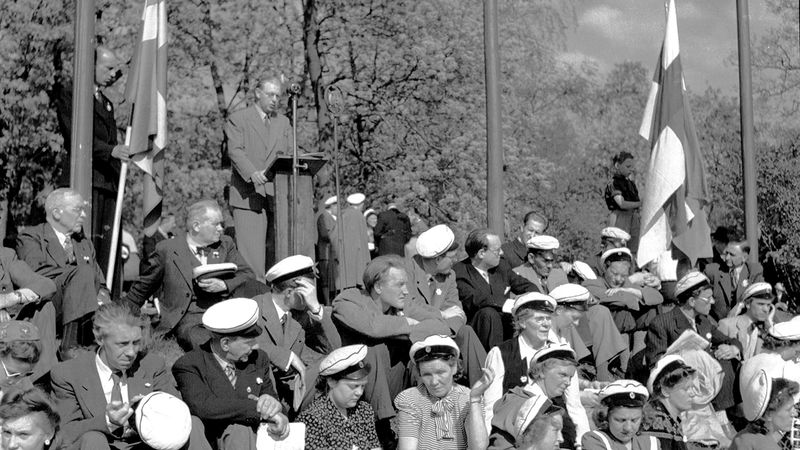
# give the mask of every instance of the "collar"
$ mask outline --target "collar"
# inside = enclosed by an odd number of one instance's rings
[[[489,275],[488,270],[483,269],[478,267],[473,264],[473,266],[476,270],[480,274],[485,278],[489,278]]]
[[[98,373],[101,380],[111,380],[112,378],[113,370],[105,364],[102,360],[99,355],[99,350],[96,354],[95,361]]]
[[[212,351],[211,352],[214,358],[223,370],[224,372],[227,367],[232,367],[235,371],[235,364],[232,363],[221,357],[212,349]]]
[[[288,314],[288,312],[284,310],[276,299],[274,295],[271,295],[271,298],[276,310],[278,317],[279,321],[283,322],[283,317]]]
[[[66,240],[67,236],[66,234],[61,232],[51,225],[50,225],[53,230],[55,233],[59,241],[59,243],[63,246]]]

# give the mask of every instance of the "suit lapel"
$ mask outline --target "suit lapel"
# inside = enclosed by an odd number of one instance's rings
[[[251,127],[254,129],[264,144],[266,149],[265,156],[271,153],[275,138],[269,131],[268,124],[264,122],[255,106],[252,106],[250,115],[249,115]]]
[[[186,240],[185,234],[181,234],[175,238],[176,241],[173,247],[175,257],[173,261],[189,287],[193,290],[192,279],[193,281],[192,272],[193,268],[201,265],[200,262],[191,251]],[[185,264],[181,263],[185,261],[189,262],[188,271]]]
[[[278,316],[278,314],[272,299],[270,295],[263,294],[260,301],[261,305],[261,313],[266,323],[267,331],[273,341],[277,346],[282,347],[284,342],[284,335],[282,325]]]
[[[44,231],[45,250],[50,256],[57,266],[62,267],[66,266],[68,263],[66,253],[52,226],[47,223],[43,225]]]
[[[99,375],[97,369],[94,352],[88,352],[82,357],[84,360],[76,366],[80,372],[82,382],[80,386],[87,405],[87,409],[96,417],[104,417],[107,404]]]

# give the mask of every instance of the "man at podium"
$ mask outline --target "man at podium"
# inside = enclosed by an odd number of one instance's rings
[[[284,89],[280,77],[268,76],[260,79],[253,90],[255,98],[253,105],[232,114],[225,127],[228,140],[228,153],[233,167],[231,179],[230,200],[236,232],[236,243],[239,251],[250,266],[260,281],[264,281],[267,263],[271,265],[274,261],[275,243],[274,222],[275,201],[273,183],[268,181],[266,173],[278,154],[290,154],[290,142],[291,127],[288,118],[277,110]]]

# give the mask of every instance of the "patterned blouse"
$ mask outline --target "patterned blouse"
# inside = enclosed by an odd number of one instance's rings
[[[642,434],[656,437],[659,441],[661,450],[687,450],[687,440],[683,432],[680,418],[675,418],[670,415],[665,406],[659,399],[652,399],[643,407]]]
[[[365,401],[359,401],[355,407],[348,410],[348,418],[344,417],[327,395],[316,399],[309,407],[298,416],[297,421],[305,424],[306,430],[305,448],[311,450],[318,449],[323,450],[362,450],[378,448],[381,446],[376,433],[373,408]]]
[[[418,439],[418,448],[422,449],[453,450],[464,450],[468,446],[465,422],[468,420],[470,405],[469,401],[470,389],[463,386],[454,384],[449,394],[440,400],[428,394],[427,389],[422,385],[407,389],[399,394],[395,400],[395,405],[398,411],[398,437],[412,437]]]

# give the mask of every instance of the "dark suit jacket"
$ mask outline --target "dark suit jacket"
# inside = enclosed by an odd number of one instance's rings
[[[94,282],[95,292],[86,294],[85,302],[66,301],[61,305],[64,323],[69,322],[93,311],[97,308],[96,295],[105,284],[104,275],[96,260],[95,251],[91,241],[82,234],[72,236],[73,249],[76,259],[75,264],[69,264],[67,255],[51,225],[46,222],[23,230],[18,236],[17,247],[17,254],[24,261],[37,273],[55,281],[59,291],[63,291],[63,280],[56,280],[61,276],[79,266],[82,270],[94,272]]]
[[[291,127],[287,117],[279,114],[271,119],[268,126],[264,124],[255,105],[233,113],[230,117],[225,128],[228,141],[228,153],[233,167],[229,203],[234,208],[248,209],[257,211],[266,208],[266,196],[274,196],[274,188],[271,182],[257,187],[250,181],[250,177],[255,171],[268,169],[279,154],[289,154]]]
[[[93,136],[92,153],[93,177],[92,184],[94,188],[116,193],[117,191],[121,165],[121,161],[111,156],[112,150],[118,143],[117,125],[115,120],[113,104],[101,92],[99,100],[95,95],[93,103],[94,112],[93,119]],[[63,86],[57,81],[54,87],[54,95],[61,133],[64,138],[64,143],[67,154],[61,159],[61,173],[57,183],[59,187],[67,187],[70,183],[70,161],[72,97],[72,86]]]
[[[161,331],[171,331],[184,315],[192,302],[197,302],[198,306],[205,308],[222,299],[222,295],[207,293],[195,287],[192,275],[193,268],[202,265],[189,248],[185,233],[180,233],[175,238],[162,241],[156,247],[156,251],[148,263],[149,268],[129,290],[126,300],[140,306],[161,287],[163,291],[160,299],[161,311],[161,319],[156,328]],[[220,241],[211,245],[212,252],[207,258],[208,264],[226,262],[232,262],[238,266],[238,270],[234,276],[225,280],[228,294],[250,279],[255,279],[255,276],[247,263],[237,250],[231,238],[223,235]]]
[[[261,316],[258,323],[265,331],[258,339],[259,347],[266,352],[271,362],[280,369],[286,369],[289,363],[290,352],[295,353],[303,362],[307,366],[318,365],[322,358],[333,350],[341,345],[341,340],[331,317],[332,311],[330,307],[323,308],[323,317],[321,322],[312,321],[305,312],[291,311],[284,328],[282,325],[270,293],[255,296],[254,300],[259,304]],[[307,345],[307,331],[294,317],[299,317],[310,329],[311,333],[322,333],[322,340],[316,338],[316,342],[327,342],[326,346],[322,348],[313,348]]]
[[[727,267],[723,268],[713,263],[706,266],[705,274],[707,275],[713,284],[715,303],[712,307],[711,314],[715,319],[720,320],[725,319],[728,313],[736,304],[741,298],[746,286],[742,286],[741,280],[737,286],[736,280],[733,280],[732,272]],[[747,285],[757,282],[764,281],[763,274],[763,268],[759,263],[747,261],[744,265],[741,274],[741,279],[747,281]]]
[[[657,316],[650,324],[647,332],[645,353],[648,366],[652,366],[666,352],[667,348],[677,340],[683,332],[692,328],[689,320],[677,305],[667,313]],[[713,347],[723,344],[735,345],[741,350],[741,343],[736,339],[732,339],[718,330],[716,321],[708,316],[698,315],[696,321],[697,333],[711,343]]]
[[[488,271],[490,283],[488,284],[472,264],[468,257],[454,265],[459,296],[466,313],[469,319],[479,308],[489,307],[501,309],[509,293],[518,295],[530,292],[539,292],[534,284],[513,272],[507,261],[501,259],[500,264]]]
[[[422,267],[421,257],[417,255],[406,259],[408,270],[408,287],[413,303],[427,306],[439,311],[455,306],[463,310],[462,304],[459,298],[455,272],[451,270],[447,275],[438,274],[432,278],[432,285],[428,284],[429,276]],[[445,320],[453,333],[457,333],[466,323],[466,318],[454,317]]]
[[[408,216],[396,209],[392,208],[380,213],[377,218],[377,223],[374,230],[374,236],[375,244],[378,250],[378,255],[395,254],[405,257],[405,252],[404,248],[412,234],[410,220]]]
[[[145,235],[142,240],[142,249],[140,265],[140,273],[145,273],[148,267],[148,261],[155,253],[157,244],[162,241],[173,237],[172,232],[170,237],[165,236],[159,229],[151,236]]]
[[[232,386],[225,373],[208,346],[204,345],[202,349],[192,350],[175,362],[172,371],[180,391],[192,414],[199,417],[205,423],[207,436],[217,438],[228,425],[235,423],[253,426],[260,422],[260,417],[256,409],[256,401],[248,398],[251,394],[257,397],[266,394],[278,399],[270,377],[272,368],[266,353],[260,350],[253,351],[248,362],[238,364],[236,372],[237,377],[236,388]],[[211,443],[216,440],[210,438]]]
[[[112,438],[107,426],[105,409],[107,405],[102,386],[96,367],[95,357],[96,353],[87,351],[79,354],[76,358],[56,365],[51,372],[52,385],[61,419],[61,429],[60,434],[66,447],[76,441],[85,433],[91,431],[99,431]],[[144,395],[156,391],[162,391],[180,397],[176,389],[174,380],[162,358],[153,354],[148,354],[140,357],[136,364],[129,370],[127,381],[129,399],[139,394]]]
[[[515,268],[527,262],[527,252],[528,250],[526,244],[520,242],[519,238],[515,238],[504,243],[502,247],[503,254],[502,258],[508,262],[510,267]]]
[[[12,249],[0,247],[0,294],[6,294],[20,288],[28,288],[44,299],[50,296],[56,292],[56,287],[53,281],[48,278],[33,271],[25,261],[18,259],[16,252]]]
[[[333,252],[334,247],[332,244],[332,239],[335,235],[337,222],[327,210],[322,210],[317,217],[317,232],[318,236],[317,249],[317,261],[333,260],[337,258]]]

